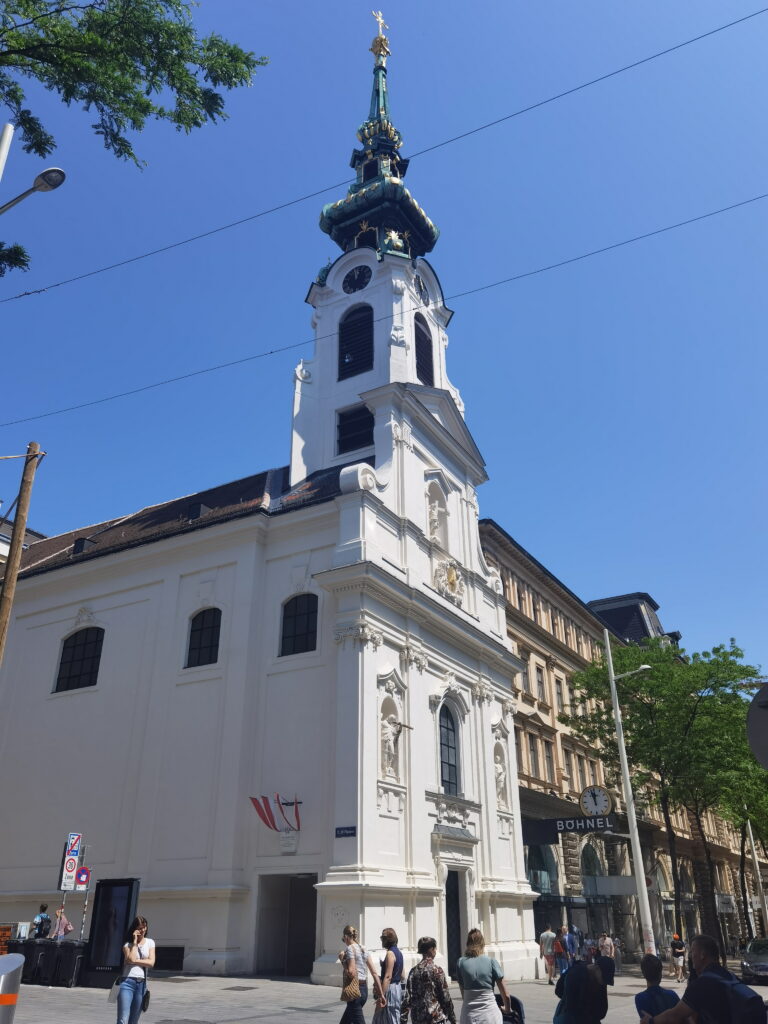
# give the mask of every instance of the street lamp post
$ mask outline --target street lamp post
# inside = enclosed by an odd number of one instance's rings
[[[29,196],[36,192],[46,192],[51,191],[59,187],[64,182],[66,175],[62,169],[53,167],[45,170],[37,175],[31,187],[13,199],[0,206],[0,216]]]
[[[631,845],[644,950],[645,954],[656,954],[656,947],[654,938],[646,880],[636,816],[635,807],[624,740],[622,721],[616,686],[617,679],[622,679],[640,672],[650,670],[651,665],[642,665],[637,669],[614,677],[609,631],[604,629],[604,640],[619,756],[621,769],[623,796],[626,809]]]

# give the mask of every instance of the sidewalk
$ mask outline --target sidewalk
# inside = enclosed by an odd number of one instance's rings
[[[283,1024],[316,1020],[324,1024],[335,1024],[344,1012],[338,989],[312,985],[305,979],[277,979],[258,977],[217,978],[182,975],[156,975],[150,980],[151,1002],[149,1011],[142,1015],[141,1024]],[[58,1024],[112,1024],[116,1017],[116,1007],[107,1003],[107,990],[80,988],[47,988],[23,985],[13,1024],[42,1024],[54,1021]],[[609,1012],[605,1024],[637,1024],[638,1018],[634,1008],[634,994],[645,987],[636,966],[629,966],[616,980],[615,986],[609,989]],[[543,981],[510,984],[511,991],[524,1002],[527,1024],[551,1024],[557,1002],[552,988]],[[458,1017],[461,1004],[458,988],[451,987]],[[370,1021],[374,1008],[370,999],[365,1008],[366,1021]],[[685,986],[662,982],[682,994]]]

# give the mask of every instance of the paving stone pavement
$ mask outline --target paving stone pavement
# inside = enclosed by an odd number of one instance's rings
[[[336,1024],[343,1011],[338,989],[312,985],[305,979],[278,979],[258,977],[203,977],[183,975],[156,975],[149,981],[152,997],[149,1011],[142,1016],[141,1024],[289,1024],[310,1020],[323,1024]],[[13,1024],[113,1024],[117,1007],[107,1003],[107,990],[80,988],[69,989],[22,985]],[[638,1021],[633,996],[645,985],[635,969],[618,976],[614,988],[609,990],[609,1012],[604,1024],[634,1024]],[[527,1024],[551,1024],[556,1004],[553,988],[542,981],[513,984],[510,990],[524,1002]],[[374,1008],[370,1000],[364,1009],[366,1021],[370,1021]],[[458,989],[452,989],[458,1017],[461,1003]],[[665,982],[682,994],[684,986]]]

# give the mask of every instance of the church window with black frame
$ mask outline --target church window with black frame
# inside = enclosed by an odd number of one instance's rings
[[[216,663],[218,658],[222,612],[219,608],[210,607],[199,612],[191,619],[187,657],[185,668],[191,668]]]
[[[362,405],[337,413],[337,453],[341,454],[373,446],[374,416],[366,406]]]
[[[418,379],[422,384],[430,387],[434,386],[433,346],[431,334],[425,320],[419,313],[415,315],[415,340],[416,374]]]
[[[318,600],[317,596],[313,594],[299,594],[285,603],[283,609],[281,643],[280,656],[286,656],[315,650],[317,645],[317,622]]]
[[[441,709],[439,718],[440,738],[441,788],[444,793],[451,795],[458,795],[459,791],[458,762],[458,749],[456,727],[454,717],[449,709],[444,704]]]
[[[54,692],[62,692],[96,685],[97,681],[105,629],[98,627],[89,627],[80,630],[65,639],[62,649],[56,684]]]
[[[373,322],[373,311],[370,305],[361,305],[349,311],[340,322],[338,336],[338,380],[343,380],[371,370],[374,363]]]

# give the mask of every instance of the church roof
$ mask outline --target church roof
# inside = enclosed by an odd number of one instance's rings
[[[340,494],[339,481],[341,467],[320,470],[289,489],[289,467],[280,467],[142,509],[128,515],[74,530],[30,544],[22,555],[21,576],[27,577],[201,529],[258,513],[273,516],[330,500]]]

